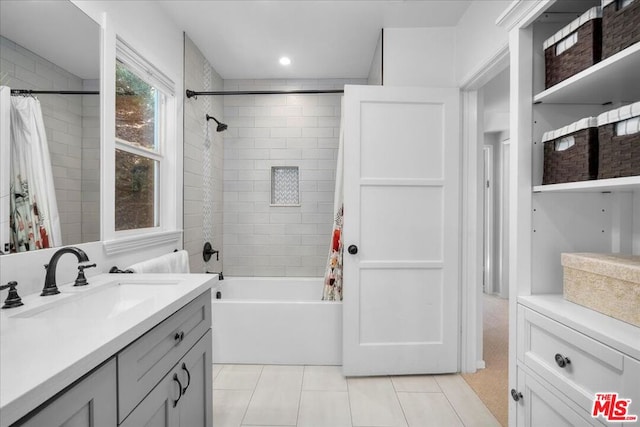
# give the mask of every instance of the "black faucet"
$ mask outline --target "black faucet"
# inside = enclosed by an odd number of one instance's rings
[[[57,287],[55,278],[57,262],[62,255],[66,253],[73,253],[77,258],[79,263],[89,261],[87,254],[82,250],[76,247],[63,247],[54,253],[49,263],[45,265],[46,275],[44,287],[41,296],[54,295],[60,293]]]

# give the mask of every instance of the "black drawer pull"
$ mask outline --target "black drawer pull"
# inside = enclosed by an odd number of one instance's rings
[[[177,399],[173,401],[173,407],[175,408],[177,405],[182,396],[183,392],[182,386],[179,380],[177,373],[174,373],[173,380],[178,383],[179,389],[179,395]]]
[[[556,355],[555,353],[555,360],[557,364],[560,368],[564,368],[571,363],[570,359],[561,355],[562,354],[557,353]]]
[[[511,389],[511,391],[510,392],[513,399],[513,400],[517,402],[523,398],[523,396],[521,392],[517,392],[515,389]]]
[[[182,394],[185,394],[190,384],[190,381],[191,379],[189,370],[187,368],[186,363],[183,363],[181,368],[187,373],[187,382],[186,386],[182,389]]]
[[[182,331],[180,332],[176,332],[174,336],[175,345],[178,345],[182,340],[183,342],[184,336],[184,332]]]

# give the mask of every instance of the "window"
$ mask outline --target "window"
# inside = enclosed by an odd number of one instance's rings
[[[142,79],[120,61],[116,61],[116,126],[115,199],[115,231],[159,227],[159,172],[163,158],[162,154],[165,96],[162,92]]]
[[[175,107],[174,90],[173,82],[153,66],[145,61],[134,51],[118,39],[115,73],[115,157],[114,231],[119,232],[146,229],[159,230],[168,228],[162,226],[164,209],[169,209],[167,201],[161,200],[160,193],[165,194],[172,190],[168,184],[172,179],[168,176],[171,163],[166,156],[174,153],[175,149],[168,150],[170,142],[167,137],[171,123],[171,107]]]

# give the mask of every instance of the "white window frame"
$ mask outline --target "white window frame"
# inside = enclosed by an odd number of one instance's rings
[[[182,231],[178,229],[179,221],[176,207],[179,203],[177,185],[179,178],[178,155],[179,151],[178,104],[176,93],[176,84],[166,75],[120,38],[116,36],[115,55],[105,62],[103,77],[105,91],[108,95],[103,106],[110,120],[104,120],[103,137],[103,154],[106,159],[103,163],[103,206],[110,208],[109,214],[103,214],[103,242],[105,251],[108,255],[147,248],[157,245],[179,244]],[[115,137],[115,69],[116,61],[120,61],[140,78],[153,86],[164,94],[162,138],[157,150],[150,150],[129,144]],[[159,225],[155,227],[115,231],[115,157],[116,149],[143,156],[159,162],[158,169],[159,178],[156,183],[157,211]]]

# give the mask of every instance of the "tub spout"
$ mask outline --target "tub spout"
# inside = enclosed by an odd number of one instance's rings
[[[218,273],[219,272],[212,272],[208,271],[205,273],[210,274],[218,274],[219,276],[219,280],[224,280],[223,272],[222,271]]]

